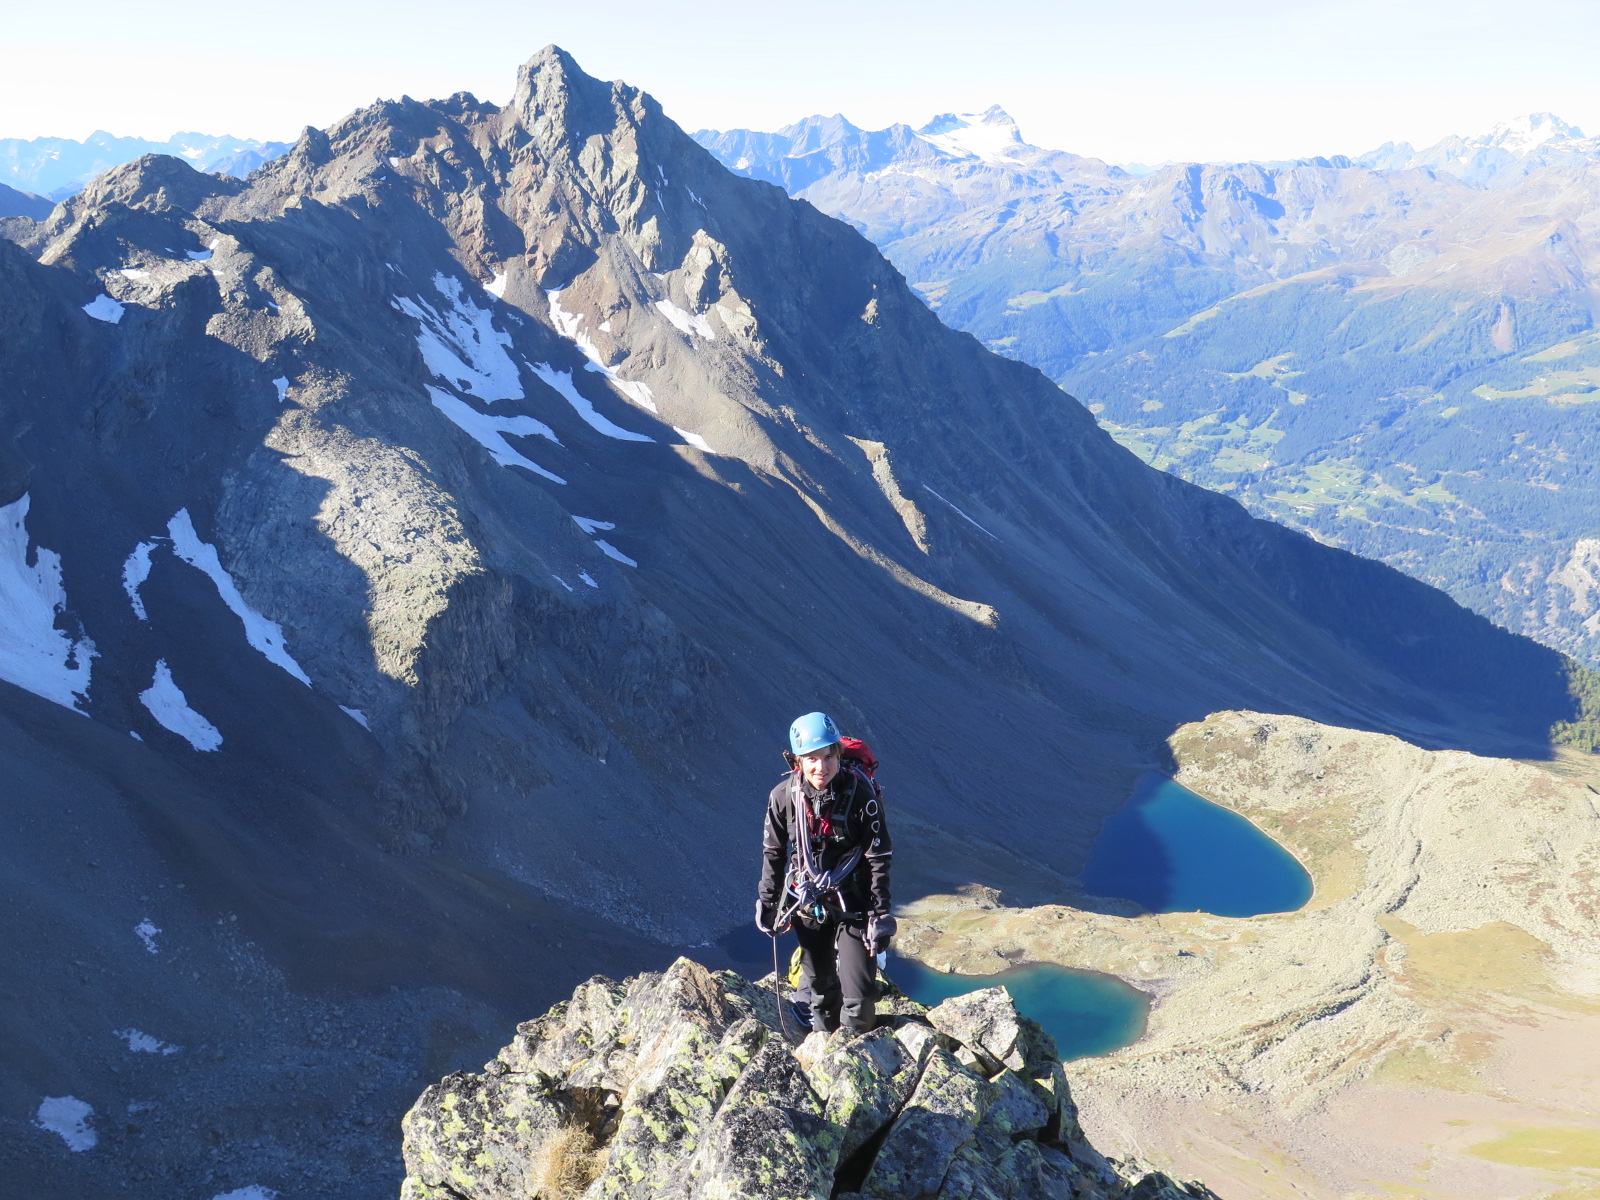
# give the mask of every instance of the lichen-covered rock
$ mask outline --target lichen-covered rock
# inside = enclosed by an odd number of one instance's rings
[[[915,1090],[886,1137],[862,1188],[867,1194],[885,1200],[918,1200],[936,1195],[954,1158],[972,1139],[993,1098],[994,1088],[941,1047],[930,1054]]]
[[[1022,1035],[1021,1019],[1004,987],[991,987],[949,999],[929,1011],[926,1018],[934,1027],[968,1049],[991,1074],[1003,1068],[1022,1069],[1027,1063],[1024,1045],[1019,1045]]]
[[[842,1031],[829,1035],[814,1032],[795,1053],[816,1093],[824,1100],[826,1118],[841,1130],[843,1140],[839,1153],[842,1161],[850,1158],[894,1119],[916,1087],[925,1053],[933,1048],[932,1039],[921,1040],[911,1047],[896,1037],[890,1028],[881,1027],[858,1037]]]
[[[1143,1170],[1120,1173],[1084,1142],[1053,1045],[1037,1026],[1019,1014],[1002,988],[927,1009],[899,996],[884,1024],[866,1035],[815,1034],[793,1047],[776,1017],[770,992],[730,972],[715,973],[682,958],[666,971],[619,983],[593,978],[543,1017],[526,1023],[480,1075],[454,1074],[427,1089],[404,1119],[405,1200],[772,1200],[1206,1200],[1210,1193]]]

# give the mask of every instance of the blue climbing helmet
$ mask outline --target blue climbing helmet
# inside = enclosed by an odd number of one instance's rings
[[[841,735],[834,721],[826,714],[820,711],[806,714],[796,719],[791,726],[789,733],[790,749],[795,756],[813,754],[840,741]]]

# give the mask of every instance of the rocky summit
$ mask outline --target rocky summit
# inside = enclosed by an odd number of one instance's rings
[[[666,971],[617,983],[597,976],[544,1016],[518,1026],[517,1037],[477,1074],[457,1073],[428,1088],[404,1119],[406,1175],[401,1200],[655,1200],[675,1197],[738,1200],[1215,1200],[1206,1188],[1101,1157],[1085,1139],[1053,1042],[996,987],[928,1008],[895,994],[885,1002],[891,1015],[867,1035],[813,1033],[796,1043],[779,1023],[772,992],[732,972],[712,972],[682,957]]]

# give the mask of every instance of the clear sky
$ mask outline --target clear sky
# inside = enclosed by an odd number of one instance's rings
[[[279,0],[269,5],[190,0],[80,0],[69,6],[12,4],[0,33],[0,137],[85,136],[95,128],[160,139],[179,129],[288,140],[305,124],[324,125],[379,97],[437,97],[461,89],[500,103],[509,97],[517,65],[550,41],[567,48],[590,74],[643,86],[684,126],[773,128],[814,112],[840,112],[867,128],[1000,104],[1017,118],[1028,141],[1120,162],[1265,158],[1360,152],[1392,138],[1426,145],[1451,132],[1473,134],[1521,113],[1546,110],[1600,134],[1600,2],[1582,0],[1015,0],[1008,4],[927,0],[820,0],[788,5],[668,0],[455,0]]]

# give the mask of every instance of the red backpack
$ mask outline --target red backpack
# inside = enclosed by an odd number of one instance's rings
[[[870,747],[862,740],[842,735],[840,739],[842,765],[851,770],[860,778],[870,785],[875,796],[882,802],[882,789],[874,777],[879,763]]]

